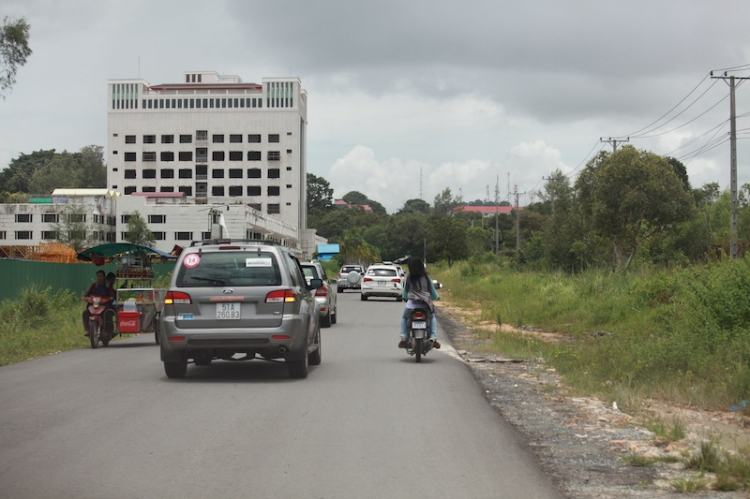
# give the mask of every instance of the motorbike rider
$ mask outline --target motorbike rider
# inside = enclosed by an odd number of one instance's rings
[[[417,257],[411,257],[408,261],[409,273],[406,277],[402,291],[403,298],[407,301],[401,320],[400,341],[398,345],[399,348],[406,348],[407,344],[407,319],[411,310],[418,308],[425,308],[429,309],[431,316],[430,324],[431,328],[430,335],[430,339],[434,342],[433,347],[439,349],[441,346],[437,339],[437,324],[433,300],[438,300],[439,298],[432,281],[426,272],[423,261]]]
[[[104,304],[105,308],[114,309],[112,303],[115,298],[116,294],[113,286],[114,280],[112,280],[112,284],[108,285],[104,270],[98,270],[96,274],[96,281],[92,283],[82,297],[82,301],[88,301],[88,298],[92,296],[101,296],[110,298],[108,302]],[[86,331],[85,336],[89,335],[88,330],[89,319],[91,314],[87,305],[82,314],[82,319],[84,327]]]

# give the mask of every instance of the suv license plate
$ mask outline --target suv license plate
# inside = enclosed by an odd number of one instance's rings
[[[237,320],[241,318],[240,303],[216,303],[216,318],[219,320]]]
[[[415,329],[426,329],[426,322],[422,321],[415,321],[413,322],[412,323],[412,328]]]

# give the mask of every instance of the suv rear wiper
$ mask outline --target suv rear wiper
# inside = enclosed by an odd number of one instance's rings
[[[221,279],[212,278],[196,277],[191,276],[190,279],[197,280],[206,281],[220,284],[222,286],[227,284],[225,280]]]

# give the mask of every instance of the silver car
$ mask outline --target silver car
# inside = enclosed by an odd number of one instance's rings
[[[161,357],[168,378],[183,378],[186,374],[188,361],[192,359],[197,366],[205,366],[217,359],[237,359],[234,355],[245,354],[244,361],[259,357],[266,360],[285,359],[291,378],[307,377],[309,365],[318,365],[321,361],[320,313],[314,292],[323,285],[321,279],[312,279],[308,284],[298,261],[285,247],[265,241],[227,240],[194,242],[182,252],[173,271],[160,320],[160,339]]]
[[[361,284],[362,276],[364,276],[365,270],[362,265],[354,264],[342,266],[339,272],[337,282],[337,292],[341,293],[346,289],[361,289]],[[351,278],[351,272],[354,272],[360,276],[356,281]]]
[[[337,322],[337,297],[332,288],[331,283],[322,265],[317,261],[302,262],[301,267],[309,284],[314,279],[318,279],[322,280],[322,286],[315,290],[315,299],[319,302],[320,310],[321,327],[329,327]]]
[[[398,301],[402,301],[402,294],[403,278],[397,267],[392,264],[374,264],[369,266],[362,280],[361,287],[361,300],[364,301],[371,297],[389,297],[394,298]]]

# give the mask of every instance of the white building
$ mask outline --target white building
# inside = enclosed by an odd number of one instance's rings
[[[115,241],[116,219],[116,199],[119,193],[106,189],[55,189],[50,198],[32,198],[29,203],[11,204],[0,204],[0,246],[34,246],[44,242],[55,242],[58,238],[58,231],[63,230],[70,231],[84,227],[90,239],[102,243]]]
[[[184,245],[189,235],[196,239],[209,230],[206,225],[208,207],[231,208],[225,213],[230,237],[245,237],[249,234],[262,235],[299,248],[306,254],[314,248],[314,237],[306,228],[306,155],[307,95],[297,78],[263,78],[261,84],[245,83],[237,76],[226,76],[210,71],[190,71],[184,73],[184,82],[153,85],[142,79],[108,81],[108,140],[107,145],[108,187],[125,195],[118,205],[118,224],[135,210],[147,219],[150,229],[162,238],[156,244],[161,249],[171,249],[174,244]],[[151,222],[179,210],[182,230],[161,230],[165,226]],[[155,195],[128,200],[129,195],[159,193],[165,196]],[[123,240],[124,229],[118,225],[117,241]],[[172,193],[183,193],[184,197],[169,198]],[[234,213],[245,214],[235,220]]]

